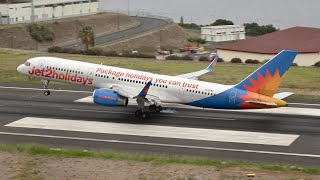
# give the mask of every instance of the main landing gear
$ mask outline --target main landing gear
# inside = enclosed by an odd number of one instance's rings
[[[141,108],[135,112],[135,116],[138,117],[143,118],[141,119],[145,119],[149,116],[148,115],[145,111],[145,106],[144,108],[145,101],[140,99],[137,99],[138,106]],[[161,112],[163,108],[161,107],[163,106],[159,106],[155,103],[154,103],[150,105],[149,106],[149,110],[157,112]],[[151,102],[146,102],[149,103]]]
[[[48,86],[50,81],[48,80],[43,80],[44,84],[44,88],[46,89],[44,93],[45,96],[48,96],[52,93],[48,90]]]
[[[149,110],[157,112],[161,112],[163,108],[161,107],[163,106],[157,106],[157,104],[153,104],[149,106]]]

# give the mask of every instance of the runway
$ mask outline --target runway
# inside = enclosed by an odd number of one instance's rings
[[[21,144],[44,144],[56,148],[69,147],[90,150],[109,150],[177,155],[190,155],[222,160],[236,160],[266,163],[287,164],[314,167],[320,166],[320,105],[315,102],[310,103],[296,102],[288,103],[293,114],[277,113],[210,110],[197,109],[174,105],[165,108],[162,113],[152,113],[147,121],[140,120],[134,117],[134,112],[138,106],[132,105],[125,107],[105,107],[79,100],[90,97],[92,89],[84,89],[74,86],[66,86],[60,87],[67,90],[53,91],[49,97],[43,96],[43,92],[35,86],[26,86],[21,88],[11,87],[4,87],[1,83],[0,90],[0,143]]]

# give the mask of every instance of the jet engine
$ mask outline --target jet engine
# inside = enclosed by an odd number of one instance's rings
[[[96,89],[93,93],[93,99],[94,103],[105,106],[127,106],[128,104],[128,98],[122,96],[115,92],[108,91],[100,89]]]

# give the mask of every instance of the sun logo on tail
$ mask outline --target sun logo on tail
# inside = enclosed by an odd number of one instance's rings
[[[281,77],[278,69],[276,69],[273,76],[267,68],[264,77],[261,73],[257,73],[257,80],[256,80],[252,78],[249,79],[251,84],[249,85],[243,85],[244,88],[246,92],[246,95],[240,95],[239,98],[245,101],[251,100],[255,100],[259,101],[263,100],[264,101],[268,101],[265,99],[261,99],[262,96],[259,95],[261,95],[269,97],[271,97],[275,94],[284,78],[287,72],[285,72]],[[244,107],[248,105],[245,102],[238,105],[240,107]]]

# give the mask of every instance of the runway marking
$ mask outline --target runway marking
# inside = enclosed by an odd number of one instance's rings
[[[235,143],[258,144],[269,145],[288,146],[296,140],[300,135],[288,134],[264,133],[258,132],[236,131],[229,130],[207,129],[196,128],[176,127],[162,126],[150,125],[132,124],[118,123],[102,122],[90,121],[76,120],[58,119],[46,118],[26,117],[6,125],[4,126],[11,127],[31,128],[57,130],[70,131],[95,133],[116,134],[121,135],[144,136],[150,137],[171,138],[179,139],[200,140],[207,141],[230,142]]]
[[[28,97],[23,100],[28,100],[33,98],[36,97],[41,96],[39,95],[35,95]]]
[[[16,87],[12,87],[0,86],[0,88],[5,89],[11,89],[26,90],[33,90],[40,91],[44,91],[44,89],[34,88],[30,88]],[[66,92],[79,93],[91,93],[93,92],[87,91],[82,91],[66,90],[50,89],[50,91],[62,92]]]
[[[134,113],[124,112],[114,111],[100,110],[96,110],[82,109],[78,109],[64,108],[66,109],[62,109],[68,111],[73,111],[86,112],[90,112],[105,113],[120,114],[128,114],[132,115]]]
[[[251,109],[247,110],[247,109],[242,110],[238,110],[218,109],[209,109],[207,108],[204,110],[209,111],[225,111],[244,112],[260,113],[279,114],[287,114],[296,115],[315,116],[320,116],[320,112],[319,109],[310,108],[306,108],[286,107],[279,107],[281,108],[261,109]],[[165,103],[161,104],[165,107],[178,108],[191,109],[195,109],[202,110],[203,108],[198,107],[194,107],[181,104]],[[92,96],[88,96],[74,101],[74,102],[83,103],[93,103],[93,98]],[[136,105],[136,101],[129,99],[129,104],[127,105]]]
[[[93,100],[93,96],[88,96],[74,101],[75,102],[88,103],[94,103]]]
[[[313,104],[299,103],[287,103],[290,105],[291,104],[295,105],[299,105],[312,106],[320,106],[320,104]]]
[[[287,152],[267,151],[252,150],[244,149],[221,148],[212,147],[196,146],[180,145],[170,144],[154,143],[140,142],[132,141],[112,140],[102,139],[86,138],[76,137],[62,136],[46,135],[34,134],[18,133],[4,132],[0,132],[0,135],[24,136],[31,137],[49,138],[56,139],[76,140],[87,141],[102,142],[113,143],[128,144],[141,145],[166,147],[183,148],[193,149],[206,150],[226,151],[233,152],[251,153],[260,154],[277,155],[290,156],[307,157],[316,158],[320,158],[320,155],[314,154],[289,153]]]
[[[209,119],[220,120],[233,121],[237,119],[227,118],[211,117],[191,116],[186,116],[180,115],[174,114],[176,115],[169,115],[174,113],[169,112],[167,115],[165,112],[164,112],[165,113],[161,114],[162,116],[169,117],[177,117],[184,118],[201,119]],[[77,109],[65,108],[64,110],[68,111],[72,111],[87,112],[91,112],[104,113],[121,114],[128,114],[132,115],[134,113],[122,112],[116,111],[112,111],[102,110],[104,111],[99,110],[95,110],[81,109]]]

